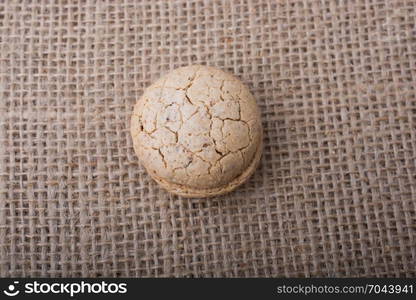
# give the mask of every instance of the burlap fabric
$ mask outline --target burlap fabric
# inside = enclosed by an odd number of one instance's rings
[[[313,276],[416,276],[416,1],[375,0],[197,1],[19,1],[0,1],[0,276],[16,276],[110,276],[158,277],[165,276],[218,277]],[[262,111],[265,146],[261,166],[247,183],[231,194],[211,199],[188,199],[169,195],[158,187],[138,164],[129,133],[129,121],[133,106],[145,87],[170,69],[194,63],[212,65],[234,73],[251,88]]]

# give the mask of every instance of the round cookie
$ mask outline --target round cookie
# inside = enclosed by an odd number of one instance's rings
[[[255,99],[244,84],[240,80],[228,73],[212,67],[194,65],[175,69],[147,88],[135,106],[131,121],[131,133],[136,154],[153,179],[170,192],[187,197],[210,197],[230,192],[243,183],[256,169],[262,153],[262,129],[260,115]]]

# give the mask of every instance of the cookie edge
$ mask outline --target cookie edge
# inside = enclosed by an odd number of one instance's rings
[[[260,163],[263,151],[263,133],[261,129],[260,135],[259,144],[257,148],[256,153],[251,162],[249,166],[239,175],[226,185],[220,187],[208,189],[203,189],[191,188],[187,186],[179,184],[172,183],[160,178],[149,172],[151,178],[159,184],[162,188],[171,193],[180,196],[190,198],[208,198],[217,196],[229,193],[233,191],[247,181],[254,173]]]

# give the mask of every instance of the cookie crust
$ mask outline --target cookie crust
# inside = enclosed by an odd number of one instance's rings
[[[177,69],[164,76],[147,88],[135,105],[131,120],[131,133],[136,154],[153,179],[170,192],[187,197],[210,197],[230,192],[243,183],[255,170],[260,160],[262,151],[262,129],[259,111],[255,99],[244,84],[238,79],[230,74],[211,67],[194,65]]]

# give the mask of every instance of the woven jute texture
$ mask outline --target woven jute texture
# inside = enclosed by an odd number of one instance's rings
[[[157,1],[73,1],[0,1],[0,276],[89,277],[176,277],[397,276],[416,277],[416,1],[393,0]],[[245,184],[230,194],[210,199],[190,199],[169,195],[150,179],[134,153],[129,130],[132,107],[148,85],[169,70],[191,64],[211,65],[233,73],[249,86],[261,109],[264,129],[264,154],[258,170]]]

